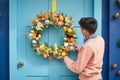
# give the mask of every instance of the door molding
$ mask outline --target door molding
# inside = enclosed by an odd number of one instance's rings
[[[17,21],[17,0],[10,0],[9,3],[9,68],[10,72],[9,70],[10,76],[10,80],[16,80],[17,78],[16,79],[17,75],[17,68],[16,64],[17,58],[17,53],[16,55],[17,51],[17,44],[13,44],[13,43],[17,43],[16,34],[17,34],[16,30],[17,31],[16,27],[17,29],[17,23],[16,25]]]

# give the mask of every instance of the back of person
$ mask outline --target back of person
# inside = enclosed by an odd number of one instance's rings
[[[70,42],[70,45],[74,46],[75,50],[79,51],[78,52],[78,56],[76,61],[75,61],[71,59],[67,56],[62,57],[58,57],[58,59],[64,59],[64,61],[66,65],[69,69],[75,73],[79,74],[79,79],[82,80],[100,80],[102,79],[102,75],[101,74],[103,61],[104,47],[104,40],[101,36],[97,36],[95,33],[97,29],[98,24],[96,19],[92,17],[84,17],[79,20],[80,29],[83,36],[85,37],[84,42],[84,43],[80,48],[73,43],[71,44]]]
[[[92,51],[92,56],[84,69],[80,75],[80,80],[96,80],[101,79],[101,74],[103,61],[101,60],[103,60],[104,48],[104,41],[102,37],[100,36],[95,37],[97,38],[87,40],[84,44],[83,46],[85,46],[89,47]]]

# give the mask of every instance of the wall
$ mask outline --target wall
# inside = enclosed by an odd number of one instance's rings
[[[9,80],[9,77],[8,79],[9,75],[9,8],[8,10],[9,6],[9,1],[7,0],[0,0],[0,11],[2,14],[2,16],[0,16],[0,80]]]
[[[108,78],[109,74],[109,67],[108,69],[109,65],[109,0],[102,0],[102,35],[105,40],[105,50],[104,59],[103,70],[102,74],[103,78],[103,80],[109,80],[109,76]]]
[[[120,80],[120,76],[117,75],[117,71],[120,70],[120,49],[117,45],[117,41],[120,37],[120,18],[115,19],[113,16],[115,12],[116,14],[116,12],[120,13],[120,8],[116,5],[115,0],[110,0],[109,6],[110,4],[110,9],[109,14],[110,12],[109,19],[109,36],[110,34],[109,41],[109,79],[114,80]],[[117,64],[117,68],[115,69],[112,68],[112,64]]]
[[[0,48],[0,80],[9,80],[8,76],[9,78],[9,21],[8,23],[9,17],[9,0],[0,0],[0,12],[2,12],[2,16],[0,16],[0,45],[1,43]],[[109,32],[108,34],[109,30],[109,1],[105,0],[102,0],[103,3],[102,8],[103,6],[102,11],[102,24],[103,22],[102,27],[103,27],[102,31],[103,31],[102,33],[106,43],[104,59],[103,72],[103,76],[104,80],[110,80],[108,79],[109,73],[109,67],[108,69],[109,65]],[[114,25],[113,27],[115,27]]]

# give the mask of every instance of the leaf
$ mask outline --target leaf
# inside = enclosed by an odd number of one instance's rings
[[[39,19],[41,17],[38,15],[36,15],[36,19]]]
[[[118,39],[117,44],[119,48],[120,46],[120,39]]]

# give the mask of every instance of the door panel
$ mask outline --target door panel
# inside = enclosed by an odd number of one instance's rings
[[[45,59],[41,56],[37,55],[32,49],[28,37],[24,34],[30,30],[30,19],[35,19],[35,15],[40,13],[40,11],[46,11],[51,10],[51,0],[27,0],[10,0],[10,65],[10,80],[76,80],[78,79],[78,75],[70,71],[66,66],[63,61],[61,61],[54,59]],[[69,16],[73,16],[73,20],[74,28],[77,32],[78,40],[78,44],[80,47],[83,43],[83,37],[80,31],[80,29],[78,23],[79,19],[84,16],[89,16],[94,17],[94,0],[76,0],[72,1],[68,0],[57,0],[57,12],[62,12],[67,15]],[[63,31],[57,28],[50,27],[44,30],[43,29],[42,40],[41,38],[42,43],[47,42],[50,44],[48,45],[52,45],[55,43],[59,44],[63,43],[64,34]],[[71,59],[76,60],[77,54],[78,53],[72,53],[72,52],[68,55]],[[17,66],[19,62],[23,62],[24,64],[25,65],[21,67]]]

